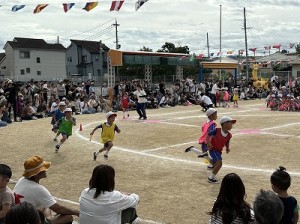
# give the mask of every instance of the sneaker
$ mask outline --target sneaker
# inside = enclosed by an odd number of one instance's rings
[[[108,160],[108,155],[104,154],[104,159],[107,160]]]
[[[195,146],[191,146],[187,148],[186,147],[185,152],[190,152],[192,150],[190,149],[194,147]]]
[[[143,119],[141,118],[143,117],[139,117],[139,120]]]
[[[55,147],[55,149],[56,147],[55,152],[58,152],[60,148],[60,145],[56,145]]]
[[[210,183],[218,183],[218,180],[214,178],[209,178],[208,176],[207,181]]]
[[[145,120],[147,120],[147,117],[142,118]]]
[[[204,156],[208,156],[208,152],[206,151],[207,152],[202,152],[202,154],[198,155],[199,158],[206,157]]]
[[[96,152],[93,152],[93,160],[96,161],[97,157]]]

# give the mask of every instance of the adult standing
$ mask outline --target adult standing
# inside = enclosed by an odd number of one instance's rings
[[[91,178],[89,182],[89,188],[84,189],[81,194],[80,199],[80,211],[79,222],[85,224],[83,223],[94,224],[112,224],[138,223],[138,218],[135,207],[139,202],[139,196],[136,194],[123,193],[115,190],[115,172],[114,168],[108,165],[99,165],[94,168]]]
[[[37,209],[43,212],[47,220],[51,221],[52,224],[68,224],[72,223],[73,219],[72,215],[79,216],[79,211],[74,209],[63,206],[57,203],[53,196],[50,193],[44,186],[40,184],[40,180],[47,177],[46,172],[52,163],[44,161],[42,157],[38,156],[34,156],[27,159],[24,163],[24,169],[23,178],[19,179],[14,188],[14,192],[16,200],[16,203],[28,202],[35,206]],[[51,211],[53,211],[58,214],[52,217]]]
[[[137,89],[133,93],[137,98],[137,105],[136,109],[138,114],[139,114],[139,119],[143,119],[146,120],[147,118],[145,109],[147,100],[146,97],[146,93],[142,88],[140,84],[137,84]]]
[[[217,106],[216,97],[217,90],[218,88],[218,83],[220,82],[216,81],[212,87],[211,92],[211,99],[215,107]]]

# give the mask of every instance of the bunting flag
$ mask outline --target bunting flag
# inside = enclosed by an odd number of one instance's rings
[[[281,47],[281,44],[276,44],[278,45],[274,45],[271,47],[278,49],[282,48]]]
[[[249,50],[253,52],[256,52],[257,48],[250,48]]]
[[[211,52],[210,57],[213,57],[214,55],[214,53],[212,53]]]
[[[83,10],[89,11],[96,7],[98,4],[98,2],[89,2],[87,4],[86,2],[85,8],[84,6]]]
[[[229,50],[231,51],[227,51],[227,54],[233,54],[234,50]]]
[[[218,56],[222,56],[222,52],[218,52],[217,55]]]
[[[112,1],[112,2],[111,6],[110,11],[119,11],[122,6],[124,2],[124,0],[122,1]]]
[[[71,9],[75,4],[76,3],[63,3],[63,8],[65,13]]]
[[[204,55],[203,54],[199,54],[196,58],[198,59],[202,59]]]
[[[295,45],[295,43],[290,43],[289,46],[291,48],[293,48]]]
[[[239,50],[239,55],[244,55],[242,54],[246,51],[244,50]]]
[[[41,4],[37,5],[33,12],[34,14],[39,13],[45,8],[49,5],[47,4]]]
[[[146,2],[149,0],[139,0],[135,3],[135,7],[136,11]]]
[[[25,7],[25,5],[16,5],[12,7],[11,11],[16,12],[21,9]]]
[[[194,61],[195,57],[194,59],[194,55],[191,55],[189,58],[190,63],[191,62]]]
[[[264,46],[265,50],[270,50],[271,48],[271,46],[265,46],[265,48]]]

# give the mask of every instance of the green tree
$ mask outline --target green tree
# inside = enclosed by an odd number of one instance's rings
[[[143,47],[138,50],[140,51],[153,52],[153,50],[147,47],[143,46]]]
[[[165,42],[165,43],[161,48],[161,49],[157,50],[157,52],[161,52],[178,53],[189,54],[189,47],[187,46],[182,46],[176,47],[175,44],[169,42]]]

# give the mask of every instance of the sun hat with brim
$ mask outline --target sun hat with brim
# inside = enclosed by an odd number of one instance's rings
[[[117,116],[117,114],[111,111],[106,114],[106,118],[108,118],[113,115],[116,116]]]
[[[72,109],[71,108],[67,108],[63,111],[66,112],[72,112]]]
[[[217,110],[213,108],[209,108],[208,110],[207,108],[206,115],[208,117],[212,115],[216,112],[217,112]]]
[[[66,106],[66,103],[65,102],[61,102],[57,105],[60,106]]]
[[[224,123],[228,122],[232,122],[234,125],[236,122],[237,121],[227,116],[223,116],[220,120],[220,124],[222,125]]]
[[[46,162],[42,157],[38,156],[34,156],[32,157],[31,157],[24,162],[24,169],[23,175],[25,178],[29,178],[38,174],[43,171],[47,171],[50,166],[51,162]]]

